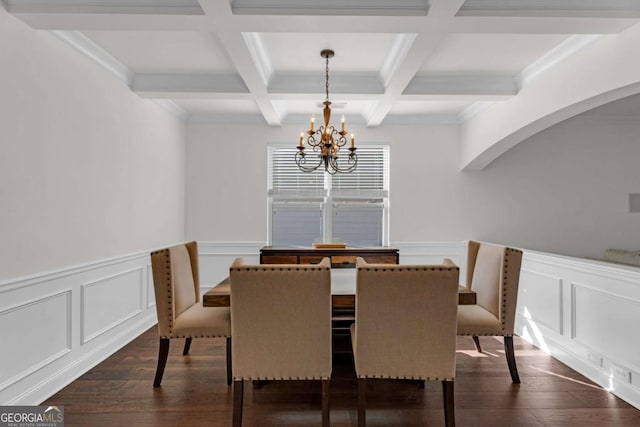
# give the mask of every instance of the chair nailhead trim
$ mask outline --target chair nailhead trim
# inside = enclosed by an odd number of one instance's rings
[[[358,376],[358,378],[384,379],[391,379],[412,380],[416,380],[439,381],[454,381],[456,378],[449,378],[445,377],[441,378],[437,377],[425,377],[403,376],[395,376],[373,375],[369,375],[365,376]]]
[[[302,267],[292,268],[290,267],[285,269],[284,267],[276,268],[274,267],[270,268],[266,268],[250,267],[246,266],[233,269],[235,268],[230,268],[230,271],[235,271],[239,272],[246,271],[254,271],[258,272],[260,271],[265,272],[286,271],[330,271],[330,268],[322,267]]]
[[[358,268],[358,270],[363,271],[372,271],[379,272],[377,271],[388,272],[386,271],[393,272],[401,272],[405,270],[409,272],[412,271],[459,271],[459,267],[446,267],[448,268],[440,267],[426,267],[406,268],[408,267],[402,268],[370,268],[364,267],[366,268]]]

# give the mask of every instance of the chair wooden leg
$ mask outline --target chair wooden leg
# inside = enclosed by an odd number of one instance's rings
[[[445,416],[445,425],[448,427],[455,427],[455,416],[454,393],[454,381],[442,381],[443,391],[444,410]]]
[[[330,427],[330,399],[329,401],[330,393],[330,379],[322,380],[322,427]]]
[[[157,368],[153,386],[158,387],[160,386],[168,357],[169,348],[170,342],[170,338],[160,338],[159,344],[159,348]]]
[[[504,344],[505,352],[509,369],[511,376],[513,384],[520,384],[520,380],[519,375],[517,369],[514,350],[513,343],[513,336],[504,336]]]
[[[358,427],[366,427],[366,378],[358,378],[357,383],[358,406],[357,419],[357,423]]]
[[[234,396],[233,401],[233,421],[232,423],[233,427],[241,427],[242,423],[243,399],[243,388],[244,384],[243,380],[234,380],[233,387],[233,392]]]
[[[190,346],[193,338],[189,337],[187,338],[186,338],[184,347],[183,352],[183,356],[185,356],[189,354]]]
[[[477,351],[481,353],[482,351],[479,340],[479,338],[477,335],[473,335],[472,337]]]
[[[232,365],[231,344],[231,337],[227,337],[226,340],[226,363],[227,385],[231,387],[232,379]]]

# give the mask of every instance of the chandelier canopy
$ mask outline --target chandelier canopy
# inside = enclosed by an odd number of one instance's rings
[[[326,99],[323,103],[325,106],[323,110],[324,123],[315,131],[314,126],[314,117],[311,116],[310,127],[307,133],[306,142],[317,155],[317,163],[312,155],[310,160],[305,152],[305,143],[304,130],[300,134],[299,144],[297,147],[298,151],[295,155],[295,160],[300,170],[304,172],[313,172],[323,165],[326,172],[332,175],[339,173],[349,173],[354,171],[357,166],[358,157],[356,153],[354,134],[352,132],[348,157],[340,162],[339,152],[347,143],[344,115],[342,118],[340,131],[330,124],[331,114],[329,95],[329,59],[335,55],[333,50],[325,49],[320,52],[321,57],[325,58],[326,66]]]

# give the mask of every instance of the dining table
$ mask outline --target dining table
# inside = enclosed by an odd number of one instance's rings
[[[334,313],[339,312],[347,312],[351,310],[355,310],[356,292],[356,269],[352,268],[331,268],[331,288],[332,306]],[[203,295],[203,307],[230,307],[231,303],[230,298],[230,281],[227,276]],[[471,305],[476,304],[476,293],[470,289],[460,285],[458,291],[458,301],[459,305]]]

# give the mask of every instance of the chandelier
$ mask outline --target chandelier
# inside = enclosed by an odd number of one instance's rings
[[[314,127],[314,117],[311,116],[310,127],[307,133],[306,142],[308,146],[312,147],[314,153],[317,153],[318,161],[312,160],[307,164],[308,158],[305,152],[304,131],[300,133],[299,143],[295,157],[296,164],[302,172],[313,172],[323,165],[326,172],[332,175],[339,173],[350,173],[356,169],[358,158],[356,151],[354,133],[351,134],[349,152],[346,161],[339,161],[339,151],[347,144],[344,115],[342,118],[340,131],[330,125],[331,113],[329,97],[329,58],[334,57],[334,51],[326,49],[320,52],[321,57],[325,58],[326,64],[326,99],[323,103],[325,106],[323,110],[324,125],[320,126],[316,131]]]

